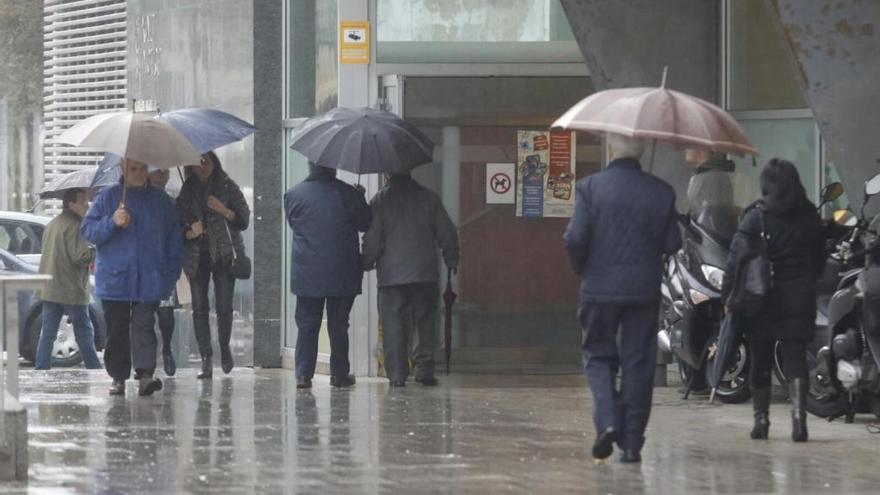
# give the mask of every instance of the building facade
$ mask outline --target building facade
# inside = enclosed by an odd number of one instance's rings
[[[47,183],[60,175],[96,165],[104,155],[101,153],[56,142],[57,137],[76,122],[93,115],[127,108],[127,84],[126,63],[128,55],[126,0],[45,0],[44,5],[44,156],[44,179]],[[56,209],[58,205],[49,205],[49,211]]]

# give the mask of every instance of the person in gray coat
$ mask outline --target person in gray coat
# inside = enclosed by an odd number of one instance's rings
[[[409,373],[408,357],[412,338],[415,381],[428,386],[438,385],[434,373],[434,354],[436,335],[436,322],[439,294],[439,269],[437,246],[441,249],[445,265],[451,270],[457,270],[459,251],[457,230],[437,195],[419,184],[408,174],[391,175],[389,182],[376,195],[371,202],[373,222],[363,239],[363,263],[366,270],[377,268],[379,312],[382,323],[385,372],[393,387],[403,387]]]
[[[298,330],[295,357],[295,370],[298,389],[310,388],[316,365],[319,333],[326,305],[331,350],[330,367],[331,375],[330,382],[333,387],[351,387],[355,381],[353,376],[349,375],[350,365],[348,357],[349,341],[348,334],[349,314],[356,296],[361,293],[363,271],[360,264],[359,239],[358,232],[365,232],[370,224],[370,210],[364,197],[364,190],[336,179],[336,170],[310,164],[310,174],[304,181],[291,187],[284,196],[286,218],[293,231],[291,259],[291,291],[296,297],[295,319]]]

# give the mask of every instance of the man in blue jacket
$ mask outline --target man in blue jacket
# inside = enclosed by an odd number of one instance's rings
[[[286,218],[293,231],[291,262],[291,292],[297,296],[295,318],[298,331],[295,356],[295,370],[298,389],[311,388],[317,360],[318,336],[326,304],[328,330],[331,348],[330,367],[330,384],[335,387],[350,387],[356,382],[350,374],[348,329],[350,312],[356,295],[361,293],[363,271],[361,267],[358,232],[364,232],[369,228],[371,215],[362,187],[356,188],[336,178],[336,170],[309,164],[310,174],[304,181],[290,188],[284,196]]]
[[[677,224],[674,189],[665,182],[642,171],[638,160],[644,149],[642,141],[610,133],[606,139],[610,161],[606,170],[577,182],[575,211],[564,237],[572,267],[582,278],[579,316],[583,331],[583,350],[586,376],[593,395],[593,420],[598,434],[591,453],[597,460],[610,457],[615,441],[622,450],[621,462],[641,462],[640,453],[650,412],[657,350],[656,337],[663,255],[675,253],[682,244]],[[622,370],[620,391],[615,386],[618,369]]]
[[[182,263],[182,233],[176,209],[171,199],[163,190],[149,185],[147,165],[133,160],[125,159],[124,183],[106,189],[97,195],[82,224],[81,230],[85,238],[96,247],[95,293],[102,301],[108,332],[104,356],[106,369],[113,380],[110,390],[110,395],[125,395],[125,382],[130,376],[133,364],[139,383],[139,395],[150,395],[163,387],[161,381],[153,378],[156,362],[157,341],[154,333],[155,313],[160,301],[168,298],[180,275]]]

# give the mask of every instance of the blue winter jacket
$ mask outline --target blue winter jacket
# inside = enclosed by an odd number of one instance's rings
[[[308,179],[290,188],[284,196],[286,218],[293,231],[291,262],[291,292],[297,296],[314,297],[332,297],[360,295],[363,272],[361,264],[358,232],[365,232],[370,226],[371,213],[363,193],[322,171],[310,175]]]
[[[589,303],[621,304],[650,303],[659,300],[662,269],[662,255],[675,253],[682,246],[675,206],[675,193],[671,186],[659,179],[642,171],[637,159],[619,159],[611,162],[606,170],[578,181],[576,188],[576,207],[564,237],[572,267],[582,278],[581,301]]]
[[[177,211],[171,199],[163,190],[150,186],[138,190],[128,189],[126,196],[126,207],[132,218],[131,225],[126,229],[117,228],[111,219],[121,200],[123,186],[117,185],[100,191],[80,226],[85,239],[97,247],[95,282],[97,296],[103,299],[124,301],[157,302],[168,298],[180,275],[182,263],[182,233]]]

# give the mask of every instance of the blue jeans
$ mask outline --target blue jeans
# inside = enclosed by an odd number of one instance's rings
[[[42,307],[42,327],[36,353],[35,369],[50,369],[53,347],[62,318],[65,312],[73,323],[75,338],[87,369],[100,369],[102,366],[97,355],[94,342],[94,332],[87,305],[64,305],[59,303],[44,301]]]

